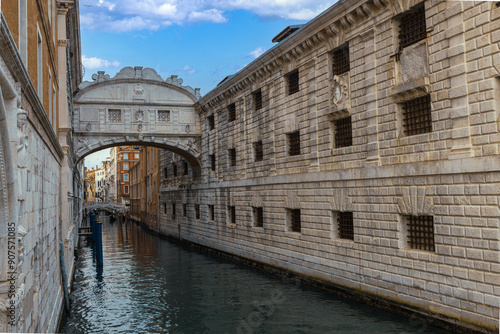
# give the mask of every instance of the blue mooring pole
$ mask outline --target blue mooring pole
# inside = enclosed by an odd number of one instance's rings
[[[92,211],[90,214],[90,218],[91,236],[91,242],[94,243],[95,243],[96,238],[95,237],[96,232],[95,234],[96,217],[94,212]]]
[[[96,253],[97,263],[98,267],[103,267],[103,261],[102,232],[102,223],[99,219],[95,222],[96,240]]]

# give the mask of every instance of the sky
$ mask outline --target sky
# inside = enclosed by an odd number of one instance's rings
[[[205,95],[228,75],[236,73],[275,45],[270,41],[280,32],[289,25],[306,23],[334,4],[337,0],[80,0],[80,15],[82,46],[82,62],[85,70],[84,81],[92,81],[91,76],[98,71],[104,71],[112,77],[122,68],[128,66],[138,66],[154,68],[164,79],[176,74],[183,79],[183,85],[201,89],[201,95]],[[94,167],[109,156],[109,148],[84,158],[86,167]]]

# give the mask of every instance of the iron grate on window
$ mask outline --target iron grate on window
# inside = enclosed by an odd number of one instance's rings
[[[209,130],[213,130],[215,127],[214,115],[211,115],[207,117],[208,124],[209,126]]]
[[[434,239],[433,216],[408,216],[407,223],[408,221],[408,243],[410,248],[428,251],[435,251]]]
[[[258,110],[262,108],[262,95],[261,88],[253,93],[254,101],[255,110]]]
[[[236,224],[236,207],[234,206],[229,206],[228,209],[230,217],[230,223],[234,225]]]
[[[296,232],[300,232],[301,230],[301,214],[300,209],[291,209],[290,212],[290,227],[292,231]]]
[[[349,117],[342,118],[335,121],[335,146],[336,148],[352,146],[352,127],[351,116],[347,116]]]
[[[298,70],[294,70],[296,71],[293,71],[287,75],[288,83],[288,95],[291,95],[299,91],[299,74]]]
[[[333,74],[336,75],[340,75],[349,71],[350,69],[350,65],[349,50],[348,45],[347,47],[343,47],[333,52]]]
[[[173,169],[173,176],[177,176],[178,175],[177,170],[177,165],[174,163],[172,163]]]
[[[301,132],[298,131],[288,134],[289,146],[289,155],[293,156],[296,155],[300,155],[300,133]]]
[[[170,111],[158,111],[158,122],[169,122],[170,120]]]
[[[108,110],[108,121],[111,122],[121,122],[122,120],[121,110],[117,110],[112,109]]]
[[[187,204],[183,204],[183,216],[186,217],[187,217]]]
[[[187,161],[183,161],[183,175],[188,175],[189,167],[189,165]]]
[[[210,219],[211,221],[215,221],[215,209],[214,205],[208,205]]]
[[[164,171],[164,177],[167,178],[168,178],[168,170],[165,166]]]
[[[338,228],[339,238],[344,239],[354,240],[353,214],[353,212],[338,212]]]
[[[200,206],[199,204],[195,204],[195,219],[198,220],[200,219]]]
[[[262,141],[259,141],[254,143],[255,159],[255,161],[262,161],[263,159],[263,146]]]
[[[230,166],[236,166],[236,149],[233,148],[228,150],[229,152]]]
[[[210,158],[211,170],[214,171],[216,170],[216,161],[215,154],[213,154],[209,155]]]
[[[172,219],[175,219],[176,217],[176,204],[174,203],[172,203]]]
[[[406,136],[408,136],[425,133],[432,132],[432,126],[431,109],[430,96],[429,95],[421,97],[403,103],[403,118],[404,132]]]
[[[254,207],[253,209],[254,213],[255,225],[257,227],[263,227],[263,220],[264,222],[263,215],[263,208],[261,207]]]
[[[236,118],[236,106],[234,102],[233,104],[231,104],[227,107],[228,109],[228,121],[234,121]]]
[[[424,6],[419,6],[417,9],[411,10],[400,19],[400,29],[399,33],[400,45],[400,49],[415,43],[426,38],[426,29],[425,14],[425,10]]]

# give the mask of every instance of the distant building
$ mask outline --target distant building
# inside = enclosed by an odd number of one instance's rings
[[[139,160],[139,147],[135,146],[122,146],[116,148],[116,193],[117,203],[126,204],[130,204],[130,168],[134,166]]]
[[[96,176],[95,178],[96,171],[94,168],[88,169],[86,167],[84,171],[85,175],[85,202],[88,203],[94,203],[96,200]]]

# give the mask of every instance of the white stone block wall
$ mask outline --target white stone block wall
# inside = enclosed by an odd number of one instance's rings
[[[160,232],[190,241],[398,302],[468,328],[497,331],[499,314],[500,249],[499,220],[500,171],[499,166],[500,53],[498,48],[500,7],[494,2],[424,1],[428,38],[400,51],[398,43],[398,16],[421,1],[389,1],[386,7],[376,7],[383,2],[346,1],[310,23],[276,47],[272,56],[268,53],[201,99],[202,118],[214,114],[216,128],[210,131],[205,118],[202,141],[202,177],[195,180],[171,176],[163,177],[160,199]],[[401,103],[426,94],[431,98],[432,132],[409,136],[403,134]],[[405,218],[409,215],[431,215],[434,219],[435,252],[410,249],[407,244]],[[345,84],[340,101],[334,101],[334,82],[330,52],[345,43],[349,43],[350,71],[339,79]],[[334,148],[332,121],[343,115],[352,116],[353,146]],[[352,211],[354,218],[354,241],[338,238],[334,216],[336,211]],[[286,225],[286,209],[301,209],[302,232],[290,232]],[[286,133],[300,130],[301,155],[288,156]],[[285,75],[295,69],[299,70],[299,92],[288,96]],[[264,207],[264,228],[254,227],[251,207]],[[264,160],[255,163],[252,143],[263,140]],[[252,92],[262,89],[263,109],[254,110]],[[227,106],[236,102],[236,120],[228,123]],[[236,226],[229,223],[228,206],[236,206]],[[237,164],[230,167],[227,151],[236,148]],[[180,158],[165,151],[162,155],[163,164]],[[201,220],[194,219],[194,204],[200,204]],[[210,169],[210,154],[216,154],[216,172]],[[208,218],[209,204],[215,206],[215,221]],[[188,204],[188,217],[182,217],[182,203]],[[176,220],[172,219],[172,202],[176,203]]]

